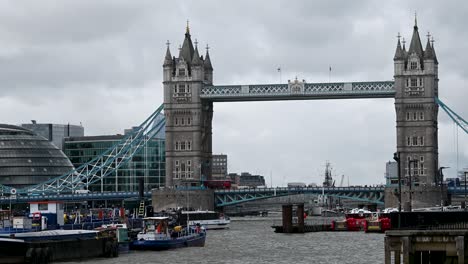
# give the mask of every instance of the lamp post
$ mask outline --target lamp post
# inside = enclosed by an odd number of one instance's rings
[[[409,211],[412,212],[412,179],[411,170],[412,172],[411,166],[412,162],[414,164],[413,167],[413,169],[416,168],[418,160],[414,159],[413,160],[409,160],[408,164],[409,170]]]
[[[468,171],[465,171],[464,174],[464,198],[465,206],[464,210],[466,211],[467,195],[467,179]]]
[[[402,204],[401,197],[401,174],[400,157],[400,152],[395,152],[393,158],[397,163],[398,171],[397,176],[398,174],[398,212],[401,212],[401,202]]]
[[[443,194],[443,169],[449,168],[451,167],[440,167],[439,169],[440,185],[441,191],[440,189],[441,197],[441,210],[443,210],[444,203]]]

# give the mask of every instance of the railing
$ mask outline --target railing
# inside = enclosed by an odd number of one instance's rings
[[[344,96],[342,95],[373,97],[389,97],[394,96],[395,90],[393,81],[362,82],[338,83],[309,83],[301,82],[296,80],[287,84],[273,84],[251,85],[235,85],[213,86],[203,86],[200,97],[205,98],[220,98],[232,99],[237,98],[239,99],[253,97],[282,97],[289,97],[293,98],[299,96],[309,97],[333,95]]]

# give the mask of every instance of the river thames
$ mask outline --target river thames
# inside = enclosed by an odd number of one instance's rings
[[[109,258],[91,259],[79,262],[66,262],[70,263],[130,263],[134,264],[153,263],[229,263],[233,264],[250,263],[262,264],[281,263],[321,263],[325,264],[346,263],[384,263],[384,234],[367,234],[363,232],[327,232],[296,234],[276,234],[271,227],[273,222],[272,218],[235,218],[231,223],[231,228],[227,230],[208,230],[205,248],[184,248],[173,250],[156,252],[152,251],[141,251],[122,254],[117,258]]]

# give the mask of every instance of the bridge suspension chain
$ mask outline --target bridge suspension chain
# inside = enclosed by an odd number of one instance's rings
[[[97,182],[110,175],[127,162],[140,150],[160,131],[164,128],[165,122],[165,118],[158,118],[164,109],[162,105],[154,112],[139,126],[113,146],[97,157],[64,175],[51,179],[43,183],[17,190],[17,194],[38,194],[61,193],[72,193],[76,190],[87,188],[92,184]],[[7,190],[11,190],[11,187],[5,186]]]
[[[468,133],[468,122],[465,120],[451,109],[445,104],[437,97],[435,97],[435,99],[437,103],[449,116],[467,135]]]

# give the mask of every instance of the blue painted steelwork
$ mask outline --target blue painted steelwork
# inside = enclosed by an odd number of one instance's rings
[[[200,96],[203,99],[214,101],[238,101],[279,100],[295,100],[318,99],[373,98],[394,98],[395,94],[394,81],[359,82],[341,83],[311,83],[299,82],[297,81],[286,84],[243,85],[207,86],[203,87]]]
[[[215,206],[220,207],[238,204],[251,201],[283,196],[301,194],[322,194],[322,187],[306,187],[302,188],[296,187],[293,188],[279,187],[277,188],[261,188],[251,189],[229,190],[215,190]],[[38,201],[62,201],[75,202],[97,200],[121,200],[129,198],[133,198],[138,196],[138,192],[103,192],[105,193],[69,194],[54,194],[40,195],[18,196],[11,200],[12,203],[24,203]],[[339,198],[378,204],[383,204],[384,200],[384,187],[336,187],[332,188],[323,188],[326,195]],[[464,193],[464,187],[448,187],[449,194],[459,195]],[[0,197],[0,204],[10,204],[10,199],[7,195]],[[151,192],[149,191],[144,193],[145,197],[151,197]],[[181,191],[186,190],[181,187]],[[192,188],[197,190],[202,188]]]
[[[449,116],[464,132],[468,134],[468,122],[465,120],[451,109],[445,104],[437,97],[435,97],[435,99],[437,103]]]
[[[4,196],[0,197],[0,204],[9,204],[10,202],[14,204],[19,203],[24,203],[42,201],[56,201],[73,202],[77,202],[97,200],[121,200],[130,198],[134,198],[139,196],[139,192],[102,192],[104,193],[71,194],[53,194],[39,195],[17,196],[11,200],[9,196]],[[144,192],[144,197],[149,198],[151,197],[151,191],[146,191],[148,192]]]
[[[228,190],[219,190],[215,191],[215,203],[217,207],[221,207],[257,200],[289,195],[302,194],[321,194],[323,193],[329,196],[371,203],[380,204],[380,205],[384,204],[384,187],[330,187],[326,188],[316,187],[303,187],[305,188],[297,187],[290,188],[284,187],[280,187],[276,188],[260,188],[250,189]]]
[[[67,193],[72,193],[77,190],[84,189],[88,189],[88,186],[101,180],[101,179],[110,175],[117,169],[127,162],[156,134],[165,127],[165,119],[158,118],[159,114],[163,111],[163,104],[158,109],[147,118],[139,127],[128,134],[119,142],[99,156],[62,176],[54,178],[40,184],[16,190],[16,195],[32,195],[37,194],[41,195]],[[2,186],[1,193],[11,193],[12,188],[7,186]]]

